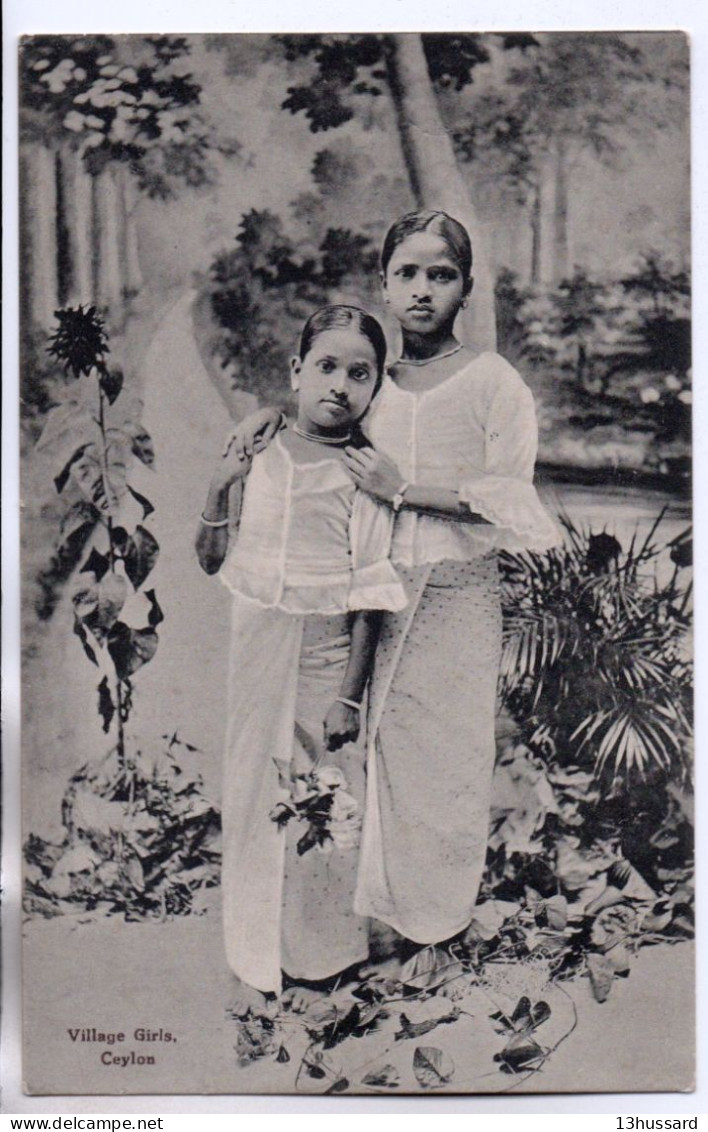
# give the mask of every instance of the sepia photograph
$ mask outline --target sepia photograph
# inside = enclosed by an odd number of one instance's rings
[[[19,42],[23,1087],[28,1095],[257,1094],[314,1097],[686,1092],[695,1088],[691,275],[689,38],[681,31],[338,32],[93,34],[27,34]]]

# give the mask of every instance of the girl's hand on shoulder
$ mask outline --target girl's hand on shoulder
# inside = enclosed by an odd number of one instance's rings
[[[324,721],[324,738],[326,749],[330,751],[336,751],[348,743],[355,741],[358,737],[360,729],[360,713],[355,709],[336,700],[330,708]]]
[[[238,480],[247,477],[252,465],[252,457],[240,456],[232,446],[221,458],[214,473],[212,480],[212,486],[221,490],[228,488]]]
[[[227,456],[231,450],[235,451],[238,458],[247,458],[267,447],[277,432],[281,423],[282,415],[279,410],[272,408],[263,408],[251,413],[240,422],[228,437],[222,455]]]
[[[356,486],[383,502],[391,502],[403,483],[403,478],[395,463],[383,454],[370,447],[359,449],[348,447],[344,451],[344,465]]]

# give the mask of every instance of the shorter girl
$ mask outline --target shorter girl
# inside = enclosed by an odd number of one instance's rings
[[[209,574],[218,571],[232,593],[232,644],[227,696],[228,722],[223,808],[223,905],[227,959],[241,983],[237,1011],[264,1006],[264,995],[280,993],[284,974],[290,986],[282,1000],[301,1010],[315,993],[307,985],[330,977],[367,958],[368,922],[352,913],[363,786],[363,751],[358,744],[363,698],[378,637],[381,610],[400,611],[406,604],[405,593],[388,559],[392,512],[355,488],[343,464],[344,447],[363,442],[356,426],[380,384],[386,355],[385,337],[377,321],[355,307],[335,306],[317,311],[304,326],[298,355],[291,362],[293,387],[299,392],[297,423],[251,460],[240,459],[231,445],[213,476],[197,541],[200,564]],[[272,819],[308,792],[306,775],[314,770],[333,793],[330,831],[320,848],[309,848],[296,814],[284,825]],[[238,536],[229,548],[229,493],[236,482],[244,485]],[[337,766],[321,767],[326,751],[339,751]]]

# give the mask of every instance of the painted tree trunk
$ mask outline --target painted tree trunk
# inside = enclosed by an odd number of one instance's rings
[[[74,302],[90,306],[97,301],[93,275],[93,178],[87,173],[80,153],[76,152],[72,154],[74,170],[73,175],[73,209],[72,220],[74,267]]]
[[[568,277],[569,269],[568,205],[568,162],[567,145],[564,138],[559,137],[556,144],[555,163],[555,190],[553,224],[553,276],[556,284]]]
[[[533,190],[531,216],[531,230],[532,238],[531,247],[530,280],[532,286],[538,286],[541,281],[541,249],[542,227],[541,187],[540,181],[535,184]]]
[[[483,237],[474,207],[457,162],[450,137],[443,123],[429,76],[421,37],[417,33],[392,34],[388,63],[389,80],[403,154],[413,194],[419,207],[443,209],[461,221],[469,231],[474,253],[474,297],[467,311],[462,312],[458,325],[462,339],[478,350],[494,350],[496,346],[493,282],[486,257]]]
[[[92,303],[92,295],[90,266],[90,237],[91,215],[90,185],[79,152],[65,147],[60,150],[56,156],[58,267],[59,298],[62,306]]]
[[[109,307],[112,323],[120,322],[123,311],[123,284],[120,252],[121,230],[120,211],[121,197],[112,169],[107,169],[94,177],[93,194],[93,268],[95,292],[100,305]]]
[[[22,187],[20,217],[21,258],[20,258],[22,317],[25,324],[48,328],[52,325],[55,310],[59,304],[57,228],[57,192],[55,154],[42,144],[30,144],[22,149]]]
[[[135,214],[138,202],[138,192],[134,180],[125,167],[121,167],[117,171],[121,197],[121,267],[124,287],[132,294],[140,290],[143,280],[139,257],[137,229]]]

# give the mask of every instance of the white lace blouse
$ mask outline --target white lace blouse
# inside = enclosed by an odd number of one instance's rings
[[[373,445],[395,461],[403,477],[412,483],[454,489],[471,511],[484,517],[489,524],[470,525],[403,509],[395,523],[391,560],[406,568],[446,560],[468,561],[494,550],[546,549],[559,542],[559,531],[541,503],[532,482],[537,448],[537,425],[532,394],[514,368],[496,353],[483,353],[434,388],[420,392],[406,391],[388,376],[363,426]]]
[[[219,575],[227,588],[263,606],[295,614],[335,614],[358,609],[380,609],[398,611],[406,606],[406,594],[389,558],[393,520],[390,510],[356,489],[337,458],[325,458],[313,463],[296,463],[278,436],[264,452],[257,454],[245,484],[239,528]]]

